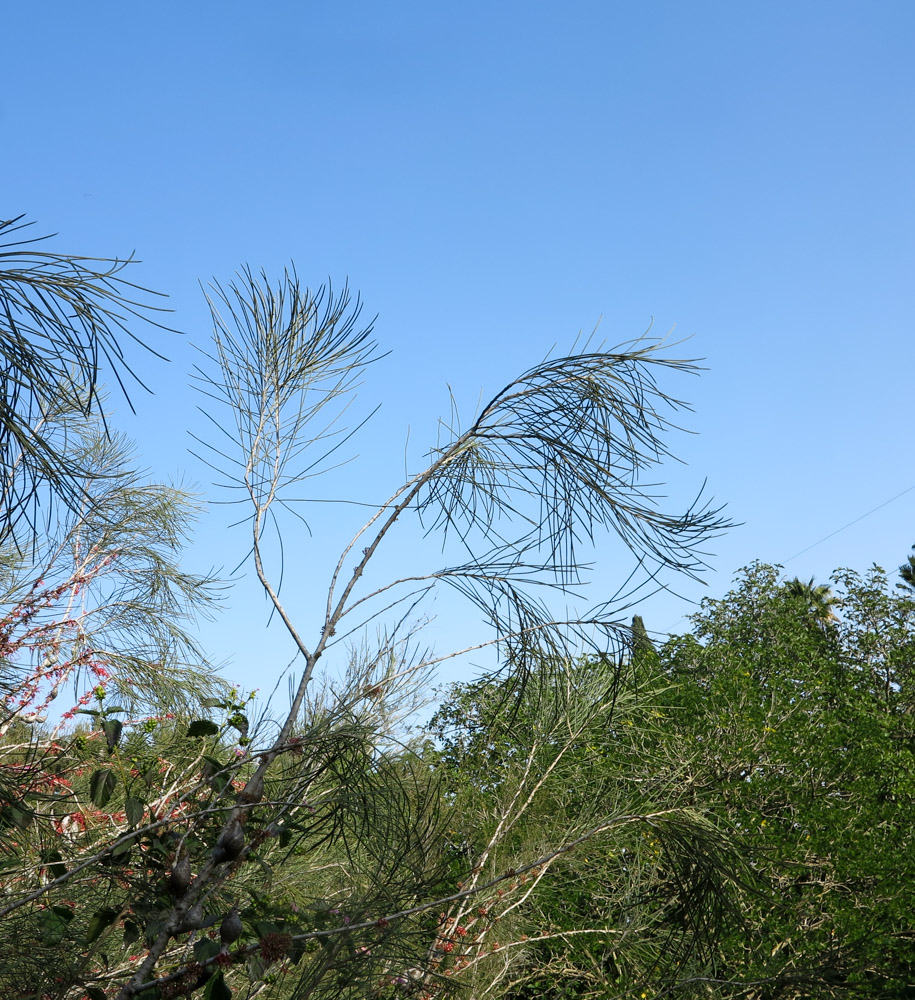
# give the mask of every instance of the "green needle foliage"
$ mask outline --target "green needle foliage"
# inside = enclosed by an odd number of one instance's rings
[[[701,545],[727,525],[714,509],[693,506],[681,514],[664,511],[642,479],[667,453],[668,414],[681,406],[655,382],[662,373],[695,370],[692,362],[667,359],[656,344],[587,351],[537,365],[501,389],[465,430],[454,426],[417,470],[382,494],[365,523],[341,545],[318,620],[298,622],[280,592],[281,571],[270,539],[316,475],[329,471],[351,433],[341,423],[354,389],[377,352],[348,289],[309,291],[290,270],[276,284],[248,269],[210,294],[214,348],[197,373],[217,436],[206,453],[245,512],[256,576],[297,652],[289,706],[256,710],[250,698],[211,679],[187,634],[185,616],[206,605],[208,581],[181,574],[174,560],[189,503],[178,491],[144,485],[124,469],[110,438],[87,431],[57,462],[44,430],[48,400],[67,401],[62,425],[88,421],[98,404],[98,357],[121,362],[102,325],[120,299],[113,272],[89,272],[68,259],[71,285],[49,291],[83,316],[66,340],[67,311],[36,308],[8,293],[22,344],[56,328],[61,349],[81,353],[74,378],[55,396],[53,379],[66,380],[60,367],[6,405],[24,423],[8,474],[21,482],[6,508],[10,532],[37,488],[56,491],[71,512],[54,551],[62,582],[42,607],[47,631],[14,638],[29,599],[12,584],[7,631],[20,684],[62,685],[49,660],[60,602],[95,592],[68,638],[67,677],[86,672],[92,683],[77,703],[85,726],[41,729],[40,715],[10,704],[4,754],[0,846],[7,859],[0,912],[0,954],[9,995],[126,1000],[192,996],[429,998],[454,992],[470,978],[477,989],[496,992],[510,967],[484,918],[552,868],[580,871],[579,852],[624,846],[647,863],[616,862],[626,941],[633,968],[648,969],[661,961],[652,909],[665,894],[680,908],[677,954],[706,953],[732,861],[715,827],[654,791],[636,793],[589,770],[581,740],[607,747],[623,657],[634,634],[605,603],[577,615],[550,605],[585,577],[579,549],[608,530],[620,536],[652,574],[662,568],[698,573]],[[469,789],[459,789],[399,722],[435,664],[462,651],[429,652],[422,645],[423,606],[441,585],[453,586],[483,612],[505,669],[495,690],[517,717],[544,719],[512,787],[486,805],[492,847],[455,854],[452,833],[480,816]],[[436,570],[369,584],[368,568],[380,550],[396,546],[400,527],[414,519],[457,545],[460,557]],[[563,687],[580,652],[612,650],[603,673],[573,697]],[[456,943],[473,921],[476,952],[468,956]],[[521,928],[533,918],[520,906],[504,925]],[[649,830],[663,842],[664,864],[653,860]],[[536,834],[517,840],[528,817],[536,814]],[[546,784],[533,779],[538,766],[552,777]]]
[[[550,856],[531,876],[523,875],[488,900],[486,920],[471,906],[452,919],[476,932],[458,939],[463,976],[473,996],[498,975],[502,994],[517,1000],[657,996],[681,990],[698,968],[705,971],[713,964],[718,938],[727,918],[735,922],[736,889],[754,878],[737,853],[734,842],[693,797],[684,780],[691,763],[667,752],[662,736],[667,717],[657,708],[668,687],[656,655],[643,648],[627,666],[594,657],[567,664],[561,674],[548,669],[549,683],[529,685],[511,706],[502,681],[455,686],[430,723],[429,760],[446,775],[456,804],[452,841],[480,879],[505,868],[526,871],[525,861],[542,853]]]
[[[69,445],[68,420],[101,415],[101,374],[106,370],[123,390],[125,377],[139,382],[126,361],[120,340],[126,338],[142,343],[127,325],[133,318],[155,323],[153,313],[163,310],[145,301],[152,293],[128,281],[122,273],[134,259],[98,259],[44,249],[44,238],[27,237],[22,217],[0,222],[0,372],[3,382],[0,404],[0,544],[9,544],[22,521],[30,532],[37,530],[39,505],[53,497],[74,511],[82,504],[88,469],[82,462],[80,450]]]

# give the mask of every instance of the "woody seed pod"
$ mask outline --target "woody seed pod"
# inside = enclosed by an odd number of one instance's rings
[[[196,903],[186,913],[177,926],[176,930],[181,933],[195,930],[199,928],[203,922],[203,909],[201,903]]]
[[[182,854],[175,862],[171,873],[168,878],[169,887],[175,896],[182,896],[189,884],[191,879],[191,866],[188,854]]]
[[[220,939],[223,945],[227,945],[232,944],[241,936],[243,928],[241,919],[237,908],[233,908],[224,918],[220,927]]]
[[[245,838],[243,829],[238,819],[234,817],[220,834],[213,852],[213,859],[218,865],[236,860],[241,854],[245,844]]]

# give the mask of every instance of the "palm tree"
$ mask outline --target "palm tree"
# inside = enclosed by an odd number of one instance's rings
[[[829,586],[825,584],[816,585],[813,577],[808,581],[803,581],[796,577],[784,584],[784,590],[789,596],[799,599],[819,624],[826,624],[837,620],[837,616],[832,612],[838,600]]]

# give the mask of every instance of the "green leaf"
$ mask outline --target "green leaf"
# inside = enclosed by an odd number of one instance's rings
[[[117,777],[113,770],[107,769],[98,769],[90,776],[90,798],[97,807],[102,808],[108,803],[117,786]]]
[[[109,749],[113,749],[119,742],[123,729],[123,724],[120,720],[112,719],[106,719],[102,724],[102,728],[104,732]]]
[[[187,736],[197,738],[214,735],[219,732],[219,726],[215,723],[209,720],[194,720],[187,729]]]
[[[125,805],[125,811],[128,821],[131,826],[138,826],[142,821],[145,810],[145,803],[141,800],[133,796],[129,796],[126,800]]]
[[[144,940],[150,948],[156,940],[166,924],[166,920],[161,917],[153,917],[146,920],[143,926]]]
[[[203,996],[205,1000],[231,1000],[232,992],[224,980],[223,973],[220,971],[209,980],[206,985]]]
[[[96,940],[104,930],[114,922],[118,915],[119,910],[109,907],[96,911],[91,918],[87,929],[85,941],[89,945]]]
[[[204,764],[203,771],[203,776],[216,791],[222,791],[230,781],[230,775],[226,768],[228,766],[211,756],[205,756],[203,759]]]
[[[119,843],[114,847],[111,854],[112,858],[119,858],[131,851],[135,844],[135,838],[132,837]],[[118,863],[124,863],[122,861]]]
[[[45,944],[52,945],[59,944],[66,936],[68,924],[73,918],[73,912],[65,907],[54,907],[53,909],[43,912],[38,919],[42,939]]]
[[[24,808],[20,808],[16,805],[9,804],[0,808],[0,827],[15,827],[21,829],[27,828],[33,820],[34,816],[31,812]]]
[[[196,961],[203,963],[218,954],[220,950],[220,943],[207,937],[203,937],[195,942],[193,949]]]
[[[44,853],[42,859],[48,867],[48,873],[55,879],[61,877],[66,874],[67,870],[66,866],[63,861],[60,851],[54,849]]]
[[[259,954],[255,953],[248,956],[245,961],[246,970],[249,981],[252,985],[262,983],[267,967],[267,963]],[[328,939],[322,938],[318,938],[319,942],[323,944]]]

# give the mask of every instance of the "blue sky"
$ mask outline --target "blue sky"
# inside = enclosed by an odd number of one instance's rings
[[[57,248],[106,256],[137,252],[136,281],[167,293],[181,336],[153,336],[170,363],[131,354],[155,395],[134,391],[135,417],[115,398],[118,425],[137,440],[143,462],[154,475],[195,483],[206,499],[215,498],[208,471],[187,453],[188,432],[204,429],[187,376],[210,332],[199,280],[226,279],[244,262],[274,274],[292,259],[305,282],[348,281],[360,292],[387,356],[366,378],[354,414],[384,404],[357,447],[365,463],[314,487],[318,495],[387,496],[402,471],[408,426],[413,457],[435,441],[437,416],[449,413],[448,385],[466,411],[521,371],[595,327],[611,345],[652,331],[690,340],[674,352],[705,358],[706,374],[664,384],[695,407],[671,448],[688,464],[664,466],[675,506],[683,506],[702,483],[741,525],[714,543],[706,587],[670,580],[688,598],[722,594],[736,569],[755,558],[782,562],[915,484],[911,463],[915,162],[915,8],[909,2],[479,3],[215,3],[132,5],[102,1],[90,5],[18,6],[4,10],[5,72],[0,111],[6,142],[1,176],[7,217],[25,212],[41,232],[58,232]],[[787,563],[792,574],[822,578],[835,566],[899,565],[915,540],[915,489]],[[205,640],[231,677],[267,688],[287,648],[280,636],[264,640],[264,602],[243,579]],[[310,628],[333,540],[352,525],[346,513],[316,515],[312,538],[289,523],[287,594],[296,618]],[[188,567],[235,566],[246,545],[224,508],[212,507],[201,521]],[[614,546],[601,544],[596,551],[592,598],[611,593],[630,568]],[[672,629],[691,606],[663,593],[640,608],[651,629]],[[460,609],[445,603],[430,634],[437,644],[465,635]]]

